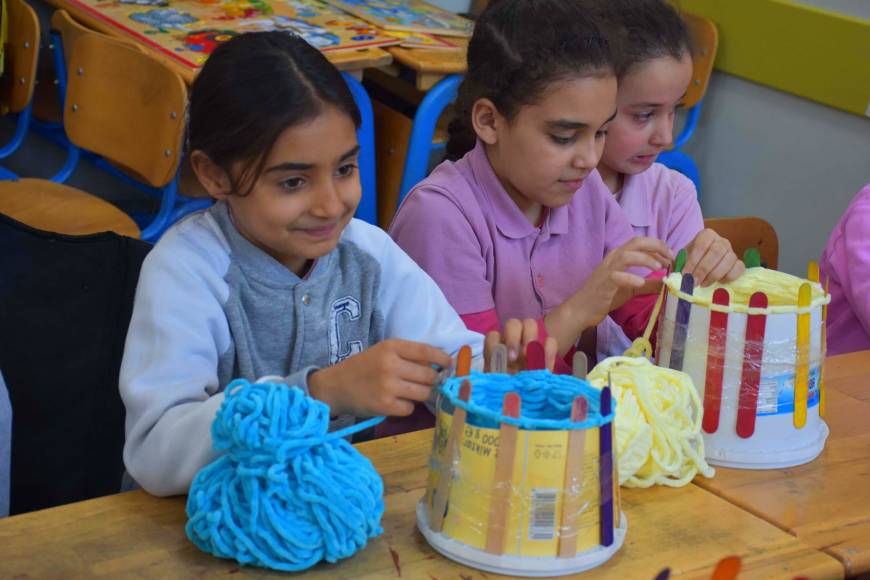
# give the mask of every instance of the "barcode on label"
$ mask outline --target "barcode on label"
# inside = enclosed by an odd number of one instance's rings
[[[759,393],[757,405],[757,414],[769,414],[776,413],[778,409],[778,399],[779,381],[775,378],[771,380],[764,380],[760,381],[759,389]]]
[[[557,493],[557,489],[545,489],[538,488],[532,489],[531,498],[531,513],[529,523],[529,539],[534,540],[552,540],[555,536],[555,520]]]

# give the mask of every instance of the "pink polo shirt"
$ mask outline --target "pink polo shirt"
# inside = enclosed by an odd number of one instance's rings
[[[833,355],[861,350],[870,349],[870,184],[867,184],[854,198],[832,232],[820,261],[820,268],[823,279],[830,276],[830,287],[831,301],[828,308],[827,327],[827,340],[828,354]]]
[[[675,255],[689,243],[705,227],[694,183],[682,174],[659,163],[654,163],[646,170],[638,174],[625,176],[622,190],[614,195],[630,224],[635,236],[651,237],[664,241]],[[618,326],[599,329],[599,342],[607,346],[608,351],[599,350],[599,357],[621,353],[632,343]],[[627,315],[633,308],[647,308],[649,304],[634,302],[627,305],[622,312]],[[603,192],[611,193],[602,180],[594,180],[589,186],[603,188]]]
[[[689,243],[705,226],[694,183],[682,174],[658,163],[653,163],[647,170],[635,175],[626,176],[622,190],[615,195],[634,231],[635,236],[651,237],[664,241],[675,255]]]
[[[412,190],[399,209],[389,230],[392,237],[439,285],[450,303],[468,321],[467,315],[495,310],[500,324],[511,318],[540,319],[579,289],[608,252],[622,245],[633,237],[628,220],[595,171],[586,179],[569,204],[549,211],[540,227],[531,224],[509,196],[494,173],[481,142],[458,162],[444,161],[423,181]],[[602,325],[616,325],[608,317]]]

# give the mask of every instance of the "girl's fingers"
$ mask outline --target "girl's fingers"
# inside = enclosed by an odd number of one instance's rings
[[[521,344],[522,350],[524,353],[528,344],[538,338],[538,325],[536,320],[529,318],[527,318],[522,321],[523,330],[522,331],[522,339]]]
[[[690,243],[686,249],[686,260],[682,272],[692,273],[694,277],[694,271],[717,238],[711,235],[709,230],[702,230]]]
[[[431,387],[437,383],[438,374],[432,366],[407,360],[400,360],[396,366],[396,378],[402,381],[406,381]]]
[[[615,271],[617,272],[612,272],[610,278],[613,284],[620,288],[627,288],[635,290],[638,289],[643,288],[645,284],[645,278],[629,272]]]
[[[546,368],[552,372],[554,370],[556,357],[558,354],[558,342],[554,337],[548,336],[544,344],[545,352],[545,360]]]
[[[510,319],[505,323],[504,330],[504,342],[508,349],[508,357],[509,361],[514,362],[519,358],[521,350],[520,349],[523,330],[523,323],[518,319]]]
[[[377,410],[377,414],[391,416],[403,417],[411,415],[413,412],[415,407],[414,403],[409,400],[396,398],[392,400],[389,404],[385,405],[384,408]]]
[[[624,270],[631,267],[642,267],[654,271],[662,269],[667,262],[658,259],[654,254],[632,250],[624,250],[612,264],[614,270]]]
[[[738,259],[736,263],[732,267],[730,271],[727,273],[723,279],[726,282],[730,282],[735,280],[741,276],[745,273],[745,266],[743,262]]]

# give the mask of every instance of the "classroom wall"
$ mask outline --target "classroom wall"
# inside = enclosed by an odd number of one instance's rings
[[[685,149],[698,163],[702,181],[701,205],[705,216],[757,215],[771,222],[777,230],[780,242],[779,269],[796,274],[805,273],[806,261],[819,258],[831,230],[852,198],[862,186],[870,181],[870,119],[841,111],[722,73],[714,73],[706,96],[697,134]]]

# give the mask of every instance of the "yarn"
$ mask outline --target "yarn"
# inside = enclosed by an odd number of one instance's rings
[[[498,429],[501,423],[513,424],[525,430],[551,430],[584,429],[598,427],[613,420],[613,412],[605,416],[600,415],[600,391],[587,382],[568,375],[557,375],[546,370],[523,371],[514,375],[473,372],[468,377],[455,377],[446,381],[439,390],[443,397],[441,403],[442,409],[452,414],[452,407],[459,407],[468,411],[468,423],[480,427]],[[521,417],[517,419],[503,416],[501,412],[504,395],[511,391],[517,392],[521,399]],[[587,420],[575,423],[570,420],[571,407],[574,399],[581,394],[589,403]],[[470,380],[472,387],[470,402],[460,401],[458,394],[461,382]]]
[[[211,427],[214,448],[225,453],[198,473],[191,486],[187,503],[187,536],[203,551],[238,562],[285,571],[304,570],[323,560],[333,562],[350,556],[365,546],[368,540],[383,532],[380,523],[384,509],[382,480],[368,459],[357,452],[345,437],[381,422],[382,416],[328,434],[330,411],[327,405],[308,396],[301,389],[283,384],[258,383],[236,380],[227,387],[225,398]]]
[[[614,399],[619,410],[615,417],[616,442],[619,470],[619,483],[628,487],[649,487],[655,484],[677,487],[686,485],[699,473],[709,478],[716,473],[705,461],[701,424],[703,411],[699,397],[690,377],[684,373],[654,366],[647,358],[612,357],[603,361],[593,369],[588,378],[597,387],[607,386],[609,377]]]

